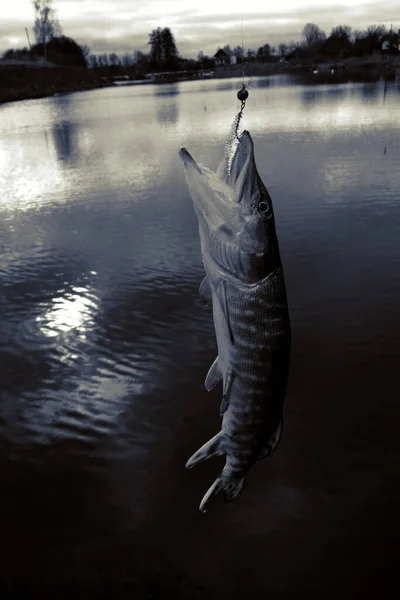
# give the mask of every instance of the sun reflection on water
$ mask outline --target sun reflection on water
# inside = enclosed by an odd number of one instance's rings
[[[61,293],[53,298],[42,314],[37,317],[36,320],[39,326],[41,333],[48,337],[56,337],[73,331],[80,334],[80,339],[85,339],[87,331],[93,326],[93,318],[98,308],[93,291],[86,287],[73,287],[71,293]]]

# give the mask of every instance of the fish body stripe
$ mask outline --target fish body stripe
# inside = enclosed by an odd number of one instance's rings
[[[222,431],[224,435],[224,448],[228,458],[229,468],[236,473],[245,473],[255,461],[270,437],[279,426],[285,396],[290,354],[290,325],[282,267],[278,268],[258,286],[238,286],[232,281],[224,281],[230,324],[234,340],[229,357],[222,357],[229,365],[233,373],[233,381],[229,396],[229,406],[223,417]],[[217,288],[220,278],[215,278],[213,287]],[[213,277],[211,269],[209,278]]]

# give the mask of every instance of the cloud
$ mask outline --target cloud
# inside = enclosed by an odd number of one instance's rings
[[[282,42],[297,41],[301,39],[303,26],[310,21],[315,22],[329,34],[332,27],[341,24],[347,24],[360,30],[371,24],[384,22],[388,28],[392,22],[395,28],[400,27],[398,5],[398,0],[389,0],[382,11],[382,3],[378,0],[333,0],[333,4],[316,0],[282,0],[275,4],[255,1],[247,13],[243,4],[222,0],[204,0],[200,2],[192,0],[79,0],[54,0],[53,4],[65,35],[71,36],[79,43],[89,45],[94,53],[111,52],[133,52],[136,48],[147,52],[149,31],[159,26],[172,28],[181,56],[195,57],[201,49],[206,54],[214,54],[218,47],[229,43],[232,47],[242,44],[242,9],[244,47],[256,49],[266,42],[276,45]],[[30,0],[14,0],[7,9],[2,9],[2,29],[0,33],[0,53],[8,48],[26,45],[25,26],[32,28],[33,12]]]

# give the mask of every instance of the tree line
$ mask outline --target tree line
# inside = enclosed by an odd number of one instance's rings
[[[125,68],[134,67],[139,75],[157,71],[167,71],[183,69],[214,69],[215,59],[200,51],[196,60],[180,57],[173,33],[168,27],[155,29],[150,32],[148,44],[150,48],[148,54],[138,50],[120,55],[113,53],[92,54],[88,45],[79,45],[75,40],[62,34],[62,29],[53,9],[52,0],[32,0],[34,15],[33,34],[36,43],[29,48],[9,49],[3,54],[3,58],[25,59],[34,58],[44,58],[60,65],[76,66],[96,68]],[[389,52],[399,52],[399,35],[386,29],[385,25],[371,25],[365,30],[354,29],[346,25],[340,25],[333,28],[329,36],[315,23],[307,23],[302,30],[303,40],[299,42],[282,43],[276,46],[266,42],[257,49],[248,48],[246,54],[240,45],[231,49],[229,44],[222,48],[228,56],[235,55],[238,62],[262,62],[319,57],[323,59],[367,55],[382,48],[382,39],[387,39]]]
[[[307,23],[303,29],[303,43],[298,45],[292,52],[299,58],[304,58],[316,56],[331,58],[336,58],[359,57],[372,54],[373,52],[382,50],[382,41],[387,40],[387,51],[393,53],[398,53],[400,40],[399,34],[387,29],[385,25],[372,25],[364,30],[354,29],[347,25],[340,25],[332,28],[329,36],[317,25],[313,23]]]

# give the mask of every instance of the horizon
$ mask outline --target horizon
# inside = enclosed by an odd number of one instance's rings
[[[228,0],[220,0],[216,9],[213,0],[203,0],[201,6],[193,0],[150,0],[144,4],[138,0],[76,0],[53,0],[52,5],[64,35],[72,38],[81,45],[88,45],[92,54],[113,53],[123,54],[140,50],[147,53],[149,49],[148,40],[150,32],[158,27],[169,27],[173,33],[180,56],[187,58],[196,58],[200,51],[213,57],[218,48],[229,44],[232,48],[242,45],[242,16],[244,49],[256,50],[266,43],[273,45],[302,41],[302,29],[307,22],[316,23],[328,36],[333,26],[348,25],[355,29],[364,29],[370,25],[383,24],[389,29],[392,24],[396,31],[400,26],[398,1],[388,1],[383,15],[381,2],[377,0],[317,0],[280,0],[279,5],[265,8],[259,0],[249,2],[249,11],[234,7]],[[32,30],[34,18],[34,12],[31,0],[14,0],[12,4],[2,9],[2,28],[0,32],[0,54],[11,48],[20,48],[28,45],[25,30],[27,26],[32,44],[34,40]]]

